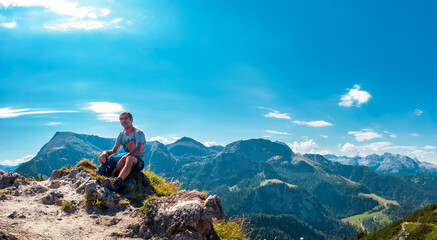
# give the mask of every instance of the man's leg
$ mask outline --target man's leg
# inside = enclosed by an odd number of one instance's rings
[[[132,167],[138,163],[138,161],[136,157],[132,156],[128,156],[126,159],[126,160],[123,167],[120,172],[119,176],[123,181],[128,176],[131,171]]]

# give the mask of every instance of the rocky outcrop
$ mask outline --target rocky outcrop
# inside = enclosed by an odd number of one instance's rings
[[[153,200],[146,210],[146,214],[143,220],[132,227],[131,231],[126,234],[128,236],[138,236],[144,238],[161,239],[165,238],[182,240],[183,239],[190,240],[219,239],[213,228],[212,219],[214,217],[220,219],[226,217],[221,205],[220,200],[217,196],[209,196],[207,199],[205,194],[195,191],[181,191],[168,197]]]
[[[18,174],[0,171],[0,227],[0,239],[61,239],[117,239],[121,238],[140,239],[203,239],[207,240],[219,239],[213,228],[212,218],[222,219],[226,217],[219,198],[195,191],[182,191],[166,197],[156,197],[149,180],[143,173],[139,172],[133,174],[123,182],[124,192],[118,193],[111,191],[102,185],[102,178],[89,173],[89,169],[71,167],[54,171],[49,179],[45,181],[37,181],[32,178],[24,178]],[[139,208],[133,201],[128,201],[132,196],[148,199],[143,207]]]

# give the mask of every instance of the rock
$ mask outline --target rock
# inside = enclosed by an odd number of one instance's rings
[[[59,188],[61,185],[61,181],[57,180],[52,180],[54,181],[50,181],[48,187],[53,189],[55,188]]]
[[[4,230],[0,230],[0,239],[5,240],[15,240],[20,239],[18,238],[13,235],[3,231]]]
[[[0,189],[6,188],[12,186],[15,180],[22,177],[17,173],[4,171],[2,171],[0,169]]]
[[[68,171],[64,170],[54,170],[52,173],[52,174],[49,180],[55,180],[63,177],[64,176],[68,175],[69,174]]]
[[[120,218],[113,218],[105,222],[106,227],[107,226],[111,226],[119,223],[121,220]]]
[[[56,203],[56,200],[63,197],[63,193],[57,190],[52,190],[43,197],[41,199],[42,203],[45,204],[52,205]]]
[[[136,192],[140,194],[143,198],[147,198],[149,196],[154,194],[154,191],[151,185],[150,181],[144,173],[140,171],[132,171],[128,176],[122,183],[122,193],[127,193]]]
[[[1,194],[0,196],[0,200],[8,200],[8,198],[5,194]]]
[[[205,214],[209,215],[209,214],[213,217],[217,218],[218,219],[222,219],[226,218],[226,215],[223,208],[220,200],[218,196],[216,195],[211,195],[206,199],[205,204]]]
[[[9,216],[8,214],[8,218],[15,219],[18,215],[17,211],[12,212]]]
[[[34,193],[43,193],[49,190],[48,189],[48,188],[45,187],[40,185],[39,183],[35,182],[34,182],[32,186],[31,185],[30,190]]]

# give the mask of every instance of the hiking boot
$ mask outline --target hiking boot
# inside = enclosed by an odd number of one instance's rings
[[[108,190],[118,192],[120,190],[122,183],[122,179],[119,177],[118,177],[113,180],[111,180],[108,178],[104,179],[102,183],[102,186],[107,188]]]

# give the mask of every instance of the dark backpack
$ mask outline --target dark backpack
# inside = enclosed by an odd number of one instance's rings
[[[112,176],[116,168],[116,166],[121,157],[127,153],[123,153],[121,154],[111,155],[107,160],[105,163],[101,164],[101,165],[99,168],[98,173],[103,176],[108,177]]]

